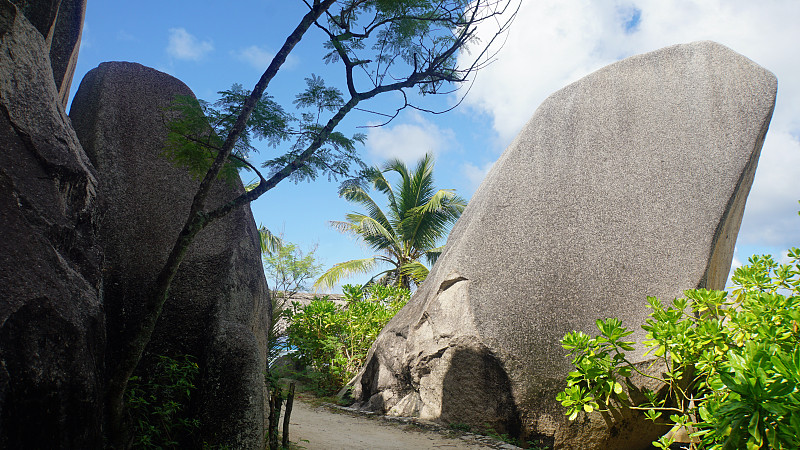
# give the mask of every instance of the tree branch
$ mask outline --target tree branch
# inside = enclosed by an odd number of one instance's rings
[[[353,97],[339,109],[335,115],[331,118],[317,135],[310,145],[297,157],[268,179],[264,181],[251,191],[245,193],[225,204],[207,214],[207,220],[209,223],[225,215],[237,207],[255,200],[265,192],[273,188],[281,181],[288,177],[303,165],[324,143],[330,135],[333,130],[346,115],[362,100],[358,97]]]

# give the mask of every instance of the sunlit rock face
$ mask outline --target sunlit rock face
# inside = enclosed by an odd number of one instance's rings
[[[694,42],[635,56],[607,66],[549,96],[494,166],[453,229],[441,258],[410,302],[382,331],[352,388],[361,408],[452,422],[464,422],[564,448],[629,449],[644,448],[663,431],[626,412],[602,416],[596,412],[569,423],[555,397],[571,367],[558,341],[572,329],[594,334],[597,318],[619,317],[628,328],[640,330],[631,337],[639,342],[645,337],[639,326],[647,318],[646,295],[669,300],[692,288],[723,289],[746,200],[774,106],[777,84],[775,76],[741,55],[715,42]]]
[[[165,73],[134,63],[114,62],[102,64],[84,76],[69,113],[78,136],[97,171],[101,242],[103,250],[103,300],[107,318],[109,343],[107,362],[110,368],[118,361],[123,344],[129,341],[144,312],[142,306],[185,222],[199,181],[162,155],[170,114],[165,110],[178,95],[194,95],[184,83]],[[236,448],[264,448],[264,372],[266,368],[266,342],[271,312],[267,287],[261,264],[258,234],[250,208],[246,206],[213,223],[198,234],[172,284],[170,294],[138,373],[147,375],[159,354],[174,357],[186,354],[193,355],[200,364],[199,396],[193,406],[202,422],[201,431],[206,442]],[[218,206],[244,192],[240,181],[233,184],[218,181],[206,203],[209,208]]]
[[[99,290],[100,258],[97,236],[96,193],[97,182],[94,171],[76,136],[60,101],[48,55],[50,51],[47,39],[19,7],[6,0],[0,0],[0,448],[85,449],[102,448],[102,420],[105,326]]]
[[[11,0],[19,10],[41,34],[45,42],[45,54],[49,54],[53,81],[55,82],[59,100],[64,108],[66,107],[79,51],[82,31],[86,8],[86,0]]]

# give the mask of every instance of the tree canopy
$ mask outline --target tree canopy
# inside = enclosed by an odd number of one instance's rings
[[[255,188],[233,202],[237,205],[252,201],[284,179],[312,180],[322,173],[330,178],[347,177],[364,168],[355,145],[364,142],[365,135],[359,132],[349,137],[334,130],[345,116],[355,108],[380,115],[388,123],[404,108],[427,110],[411,102],[414,87],[420,96],[454,93],[476,71],[491,61],[494,40],[506,31],[514,17],[519,3],[511,0],[445,1],[417,0],[353,0],[334,2],[328,1],[305,2],[312,13],[321,14],[312,24],[327,37],[325,63],[343,65],[345,80],[342,89],[327,85],[323,78],[313,73],[305,79],[306,89],[296,95],[293,104],[299,111],[298,116],[289,112],[260,87],[261,80],[254,90],[247,90],[237,84],[219,93],[221,97],[214,103],[184,97],[176,100],[169,124],[170,134],[165,151],[169,158],[201,177],[208,172],[227,146],[231,146],[230,155],[221,161],[219,171],[225,178],[234,179],[238,170],[253,170],[258,178]],[[358,105],[388,91],[398,93],[400,101],[393,110],[381,112],[362,109]],[[255,151],[252,139],[264,140],[277,151],[261,165],[270,177],[266,178],[247,158]],[[480,43],[476,35],[477,27],[488,22],[495,23],[497,33],[490,42]],[[460,52],[471,52],[481,44],[467,64],[458,58]],[[246,112],[249,116],[240,123],[240,115]],[[235,132],[239,136],[234,142],[228,142]],[[221,208],[221,216],[229,208]]]
[[[363,183],[353,182],[344,184],[340,190],[340,195],[349,201],[362,205],[367,213],[349,213],[344,221],[332,221],[331,225],[340,231],[351,234],[379,253],[373,257],[343,262],[335,265],[321,276],[314,285],[318,287],[331,287],[342,278],[355,273],[369,273],[382,264],[390,266],[371,278],[370,282],[410,288],[411,284],[418,284],[426,279],[429,269],[418,260],[426,258],[429,264],[434,264],[443,249],[437,244],[446,236],[450,226],[459,218],[467,203],[451,189],[435,189],[433,175],[434,162],[430,154],[426,154],[411,171],[401,160],[390,160],[382,168],[376,167],[365,170],[366,182],[388,198],[388,208],[385,213],[370,195]],[[385,175],[391,172],[398,174],[401,179],[394,186]]]
[[[321,272],[322,265],[317,263],[315,259],[316,246],[305,252],[295,244],[281,239],[281,244],[273,250],[262,251],[262,260],[273,295],[273,300],[276,295],[282,297],[284,302],[299,292],[308,290],[307,282],[311,280]],[[277,306],[283,306],[280,301]]]

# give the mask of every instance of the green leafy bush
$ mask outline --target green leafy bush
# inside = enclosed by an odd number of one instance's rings
[[[138,376],[131,377],[127,393],[127,401],[130,415],[133,422],[133,448],[183,448],[189,442],[199,439],[200,421],[189,416],[189,404],[195,388],[195,380],[199,372],[199,367],[191,355],[185,355],[177,360],[166,356],[159,356],[155,368],[146,379]]]
[[[296,301],[287,315],[290,323],[287,332],[289,345],[297,350],[292,354],[301,364],[313,370],[317,376],[316,382],[323,390],[334,391],[340,388],[355,375],[365,361],[368,350],[381,330],[396,313],[403,307],[410,297],[409,291],[403,288],[379,286],[372,286],[362,290],[360,286],[349,286],[346,291],[350,300],[346,307],[341,307],[326,297],[316,298],[307,306],[302,307]]]
[[[566,413],[572,421],[583,411],[604,410],[614,401],[623,407],[642,410],[649,419],[681,427],[691,432],[693,448],[728,449],[800,449],[800,267],[800,249],[794,248],[789,251],[790,264],[778,265],[771,256],[754,256],[749,259],[749,264],[736,270],[732,279],[736,287],[731,293],[701,289],[685,291],[686,298],[675,299],[667,306],[654,297],[647,298],[652,312],[642,327],[647,333],[646,351],[667,369],[659,376],[642,371],[628,360],[625,352],[633,350],[633,343],[623,339],[631,333],[615,318],[596,321],[600,333],[596,338],[577,331],[566,334],[561,345],[570,352],[575,370],[568,375],[567,388],[556,397],[567,409]],[[632,402],[622,384],[634,390],[628,378],[633,372],[660,382],[662,389],[645,392],[646,402]],[[653,445],[665,449],[673,443],[671,438],[663,437]]]

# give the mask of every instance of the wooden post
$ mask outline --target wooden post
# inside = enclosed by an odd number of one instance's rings
[[[271,443],[273,439],[272,436],[272,426],[271,426],[275,412],[275,399],[272,393],[272,389],[270,388],[267,394],[268,396],[269,414],[267,421],[267,446],[271,447]]]
[[[282,446],[284,449],[288,448],[289,442],[289,426],[291,413],[292,409],[295,390],[295,383],[296,382],[292,381],[289,386],[289,390],[287,395],[285,412],[284,415],[283,427],[282,442]]]
[[[271,393],[269,402],[270,406],[270,413],[268,422],[268,438],[270,450],[278,450],[278,426],[282,402],[280,387],[276,385],[273,388]]]

